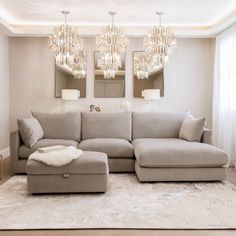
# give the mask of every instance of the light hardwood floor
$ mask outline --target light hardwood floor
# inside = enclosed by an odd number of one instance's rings
[[[66,236],[121,236],[236,236],[236,230],[29,230],[23,231],[0,231],[0,236]],[[236,170],[231,168],[227,172],[227,177],[229,181],[236,185]],[[1,224],[1,218],[0,221]]]

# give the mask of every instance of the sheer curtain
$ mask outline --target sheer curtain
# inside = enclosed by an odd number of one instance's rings
[[[225,31],[216,38],[216,44],[215,67],[214,83],[213,110],[213,143],[220,148],[227,152],[230,158],[230,166],[235,165],[236,159],[236,24],[231,27]]]

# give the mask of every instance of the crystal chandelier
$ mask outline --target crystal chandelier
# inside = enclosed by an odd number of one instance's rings
[[[96,45],[98,49],[100,52],[100,57],[99,57],[97,66],[100,67],[104,74],[105,79],[115,78],[116,73],[117,74],[119,67],[121,69],[123,56],[129,43],[129,41],[125,35],[124,32],[123,28],[115,26],[114,25],[114,15],[117,13],[112,11],[113,12],[109,12],[112,18],[112,24],[107,26],[102,30],[102,34],[97,37],[96,40]]]
[[[86,76],[86,52],[82,51],[78,52],[75,56],[74,54],[73,62],[70,65],[72,72],[72,73],[74,76],[74,78],[79,79],[84,79]]]
[[[166,65],[168,61],[170,55],[172,55],[172,51],[173,47],[176,43],[176,38],[172,31],[170,27],[162,26],[161,23],[161,18],[163,14],[162,12],[158,12],[156,13],[159,17],[159,26],[157,26],[153,27],[144,39],[143,45],[144,44],[145,51],[151,56],[154,63],[157,63],[162,65]]]
[[[151,68],[150,69],[151,64],[150,57],[145,52],[140,55],[134,58],[134,73],[137,77],[139,79],[148,79],[148,78]]]
[[[50,47],[56,59],[56,62],[68,67],[71,68],[71,66],[75,61],[75,55],[78,55],[80,50],[83,48],[83,41],[79,34],[78,29],[78,27],[72,27],[68,25],[67,24],[67,15],[71,12],[67,11],[61,11],[65,18],[65,22],[64,25],[62,25],[53,29],[53,34],[49,35],[50,43]]]

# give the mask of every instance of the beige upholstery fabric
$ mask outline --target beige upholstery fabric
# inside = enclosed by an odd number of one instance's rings
[[[16,166],[19,159],[18,157],[19,147],[22,145],[20,135],[18,131],[19,130],[15,131],[14,131],[10,133],[10,154],[13,166],[14,173],[16,173],[17,169],[16,171]]]
[[[97,138],[93,139],[88,139],[84,140],[79,144],[79,148],[83,150],[90,151],[94,151],[103,152],[107,154],[109,158],[132,158],[134,157],[133,148],[132,144],[128,141],[124,139],[104,138]]]
[[[27,175],[28,194],[47,193],[99,193],[103,193],[107,191],[108,180],[109,174],[78,174],[76,175],[72,175],[68,178],[65,178],[61,175]]]
[[[187,112],[179,113],[140,113],[134,112],[133,115],[133,139],[140,138],[178,138],[179,134],[180,128],[184,119],[191,115]]]
[[[208,144],[212,144],[212,131],[210,129],[206,129],[206,127],[203,132],[202,138],[201,142],[204,143]]]
[[[132,172],[130,173],[134,172],[134,161],[136,160],[132,159],[122,159],[114,158],[116,159],[112,158],[114,159],[109,158],[108,161],[109,168],[109,172],[112,173],[119,172],[117,173],[126,172]]]
[[[27,177],[28,193],[53,193],[76,192],[106,192],[107,188],[109,172],[108,169],[107,156],[105,153],[93,152],[84,152],[79,158],[64,166],[58,167],[49,166],[39,162],[30,159],[27,163]]]
[[[189,142],[185,140],[179,139],[137,139],[133,141],[134,149],[135,156],[139,165],[145,167],[220,167],[226,165],[228,161],[227,155],[222,151],[214,146],[206,144],[195,142]]]
[[[179,138],[184,139],[191,142],[201,142],[201,140],[206,123],[206,118],[202,118],[198,119],[190,118],[192,119],[185,119],[182,124],[179,134]]]
[[[30,148],[25,145],[21,145],[19,148],[19,157],[25,159],[29,157],[29,155],[36,151],[37,149],[38,148],[50,146],[59,145],[69,146],[73,146],[77,148],[78,146],[78,142],[72,140],[54,139],[41,139],[31,148]]]
[[[82,115],[82,138],[83,140],[87,139],[100,138],[113,138],[126,139],[130,141],[131,141],[131,114],[130,112],[108,113],[99,113],[83,112]]]
[[[32,147],[39,139],[43,138],[44,133],[42,128],[38,120],[33,117],[29,117],[31,118],[22,119],[18,119],[17,122],[18,127],[21,137],[23,141],[28,147]]]
[[[69,140],[80,141],[81,137],[81,116],[80,112],[73,113],[67,112],[69,113],[46,113],[32,112],[32,115],[38,120],[41,125],[44,132],[44,138],[49,139],[65,139]]]
[[[67,173],[68,174],[104,174],[108,172],[108,164],[107,156],[105,153],[95,152],[84,152],[78,159],[74,160],[68,164],[63,166],[57,167],[50,166],[37,161],[31,160],[28,161],[26,169],[27,174],[32,175],[42,175],[49,174],[54,175]]]
[[[134,159],[121,159],[115,158],[117,159],[108,159],[109,172],[112,173],[113,173],[134,172]],[[26,169],[27,159],[21,159],[16,162],[16,173],[26,173]]]
[[[226,168],[221,167],[211,168],[147,168],[139,166],[137,162],[135,162],[135,171],[138,178],[141,182],[163,181],[222,181],[226,179]]]

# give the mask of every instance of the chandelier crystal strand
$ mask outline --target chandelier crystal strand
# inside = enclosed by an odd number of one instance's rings
[[[69,69],[74,70],[71,68],[78,68],[83,67],[83,59],[84,58],[78,59],[78,55],[82,55],[81,51],[83,47],[83,41],[79,34],[79,32],[78,27],[74,27],[67,25],[67,15],[71,12],[67,11],[62,11],[63,16],[64,14],[65,20],[64,24],[60,26],[53,29],[53,34],[49,35],[50,43],[50,47],[56,60],[56,63],[58,63],[69,68]],[[82,63],[81,65],[79,64],[78,65],[75,63]]]
[[[86,52],[81,51],[79,52],[75,55],[74,56],[73,62],[70,65],[72,72],[74,76],[74,78],[79,79],[84,79],[86,76]]]
[[[148,79],[149,74],[151,70],[151,62],[149,57],[148,54],[144,53],[140,55],[136,57],[135,56],[134,63],[134,72],[138,79]]]
[[[129,43],[129,41],[126,37],[124,33],[124,30],[120,27],[114,26],[114,16],[117,12],[109,12],[112,18],[112,24],[107,26],[106,27],[102,29],[102,34],[97,37],[96,39],[96,43],[97,47],[100,52],[100,57],[99,57],[97,66],[100,67],[104,74],[105,79],[115,78],[115,76],[120,68],[122,67],[122,62],[123,56]]]
[[[161,23],[161,17],[163,14],[162,12],[158,12],[156,13],[159,17],[159,26],[154,26],[150,31],[146,37],[144,38],[144,42],[143,42],[146,52],[151,55],[152,58],[154,63],[158,63],[162,65],[166,65],[170,56],[172,55],[172,51],[173,47],[176,43],[176,38],[172,31],[170,27],[162,26]]]

